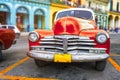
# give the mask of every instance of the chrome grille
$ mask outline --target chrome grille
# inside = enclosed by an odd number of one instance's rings
[[[42,50],[55,52],[60,53],[74,53],[83,52],[81,53],[86,52],[84,53],[89,52],[89,49],[92,49],[96,44],[94,42],[94,40],[90,40],[88,37],[84,37],[69,35],[60,35],[58,36],[48,36],[42,39],[41,38],[41,42],[39,42],[40,46],[32,46],[34,49],[35,47],[40,48],[37,50]]]

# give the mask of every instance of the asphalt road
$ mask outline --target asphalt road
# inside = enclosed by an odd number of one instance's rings
[[[110,60],[107,61],[107,65],[105,70],[103,72],[97,71],[94,68],[94,63],[80,63],[64,64],[60,64],[50,63],[49,65],[42,67],[37,67],[34,62],[34,60],[26,56],[27,50],[28,52],[28,47],[27,36],[21,36],[16,45],[14,45],[10,48],[7,50],[3,51],[4,60],[1,62],[0,63],[0,80],[12,80],[10,79],[19,80],[23,79],[26,80],[48,80],[46,79],[50,80],[51,78],[55,79],[66,80],[120,80],[120,73],[119,68],[120,70],[120,63],[119,65],[120,59],[120,39],[119,34],[113,33],[115,34],[110,34],[111,40],[111,58],[116,64],[117,65],[116,67],[114,63],[113,65]]]

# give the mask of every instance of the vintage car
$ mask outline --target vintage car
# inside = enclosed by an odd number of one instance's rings
[[[12,25],[0,25],[0,29],[1,28],[11,29],[14,30],[15,34],[15,38],[13,44],[17,44],[16,43],[20,36],[20,32],[18,28],[16,27],[18,26]]]
[[[110,46],[110,38],[107,32],[103,30],[98,29],[98,27],[95,22],[95,18],[94,13],[92,10],[83,8],[70,8],[72,9],[68,9],[62,10],[57,12],[56,15],[54,23],[53,28],[52,30],[36,30],[30,33],[28,39],[29,37],[29,49],[30,51],[26,54],[29,56],[33,58],[34,58],[35,62],[38,66],[41,66],[49,62],[65,63],[78,62],[95,62],[95,66],[96,70],[103,71],[105,68],[106,64],[106,60],[109,56]]]
[[[2,50],[5,50],[9,48],[9,46],[10,48],[13,43],[15,38],[15,32],[12,30],[0,28],[0,62],[2,59]]]

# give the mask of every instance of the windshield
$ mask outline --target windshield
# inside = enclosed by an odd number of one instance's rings
[[[58,13],[57,18],[55,19],[57,19],[68,16],[80,18],[91,20],[93,19],[92,13],[90,11],[82,10],[68,10],[70,11],[65,11]]]
[[[8,26],[8,29],[14,29],[14,26]]]

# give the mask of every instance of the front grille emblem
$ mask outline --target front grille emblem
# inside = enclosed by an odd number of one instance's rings
[[[66,53],[67,53],[68,43],[68,42],[67,38],[63,38],[63,52]]]

